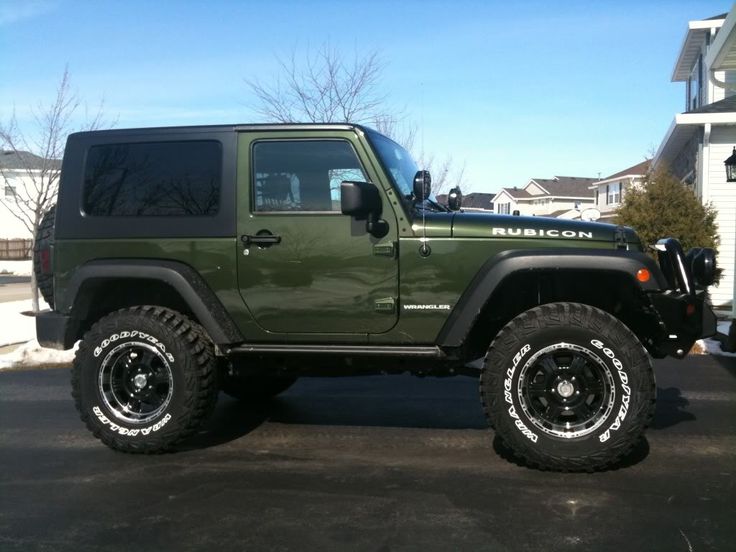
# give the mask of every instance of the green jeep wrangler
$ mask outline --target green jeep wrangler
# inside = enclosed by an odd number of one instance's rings
[[[472,374],[479,377],[481,400],[491,426],[521,461],[536,468],[572,471],[602,469],[620,460],[637,442],[654,414],[655,384],[650,357],[685,356],[696,339],[715,334],[715,317],[704,300],[715,271],[714,251],[696,248],[685,255],[675,238],[657,242],[658,262],[649,257],[633,229],[599,223],[463,212],[459,194],[452,193],[449,208],[436,202],[429,177],[401,146],[371,129],[348,123],[192,127],[84,132],[71,135],[65,148],[57,207],[42,223],[36,246],[37,279],[51,309],[37,316],[37,338],[43,346],[68,349],[81,339],[72,370],[73,396],[82,419],[97,438],[118,451],[151,453],[169,450],[193,433],[213,409],[219,390],[248,401],[275,396],[302,375],[344,375],[396,372],[437,375]]]

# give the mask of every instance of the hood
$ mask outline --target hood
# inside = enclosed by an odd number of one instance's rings
[[[457,212],[453,218],[451,231],[453,237],[464,238],[496,238],[554,240],[573,240],[607,242],[614,242],[620,239],[620,229],[622,229],[626,242],[640,244],[639,239],[634,230],[627,227],[620,227],[612,224],[541,217],[531,217],[477,213]]]

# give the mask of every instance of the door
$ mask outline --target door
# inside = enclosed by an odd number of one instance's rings
[[[371,181],[372,166],[362,162],[358,153],[363,148],[354,133],[341,133],[345,137],[332,139],[316,138],[292,133],[242,133],[239,138],[238,219],[239,252],[238,277],[241,296],[256,322],[269,332],[301,334],[361,334],[386,332],[397,322],[398,279],[397,230],[396,219],[385,197],[383,215],[390,227],[388,235],[378,240],[366,232],[365,223],[342,214],[340,208],[340,182],[346,180]]]

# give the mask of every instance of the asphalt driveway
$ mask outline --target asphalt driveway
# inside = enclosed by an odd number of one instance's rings
[[[734,550],[736,527],[736,360],[703,356],[656,362],[659,400],[654,426],[632,456],[618,469],[596,474],[563,474],[536,472],[510,462],[481,417],[475,380],[465,377],[443,379],[396,376],[334,379],[306,377],[278,399],[260,407],[245,407],[223,396],[212,422],[184,450],[161,456],[133,456],[110,451],[95,440],[80,423],[71,403],[67,370],[0,372],[0,550],[451,550]]]

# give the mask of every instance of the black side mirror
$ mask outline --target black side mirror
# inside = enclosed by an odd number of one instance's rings
[[[455,187],[449,191],[447,200],[448,202],[448,207],[453,211],[457,211],[461,209],[463,196],[461,191],[459,187]]]
[[[341,210],[343,214],[353,216],[358,220],[366,220],[366,231],[377,238],[381,238],[388,234],[388,223],[380,218],[382,207],[381,197],[377,187],[371,183],[352,181],[343,181],[341,184]]]
[[[358,219],[365,219],[370,212],[380,211],[382,205],[379,192],[375,185],[366,182],[348,181],[341,182],[341,210],[343,214],[353,216]]]
[[[423,200],[428,198],[431,194],[431,176],[429,171],[421,170],[416,172],[413,183],[413,194],[416,200],[417,199]]]

